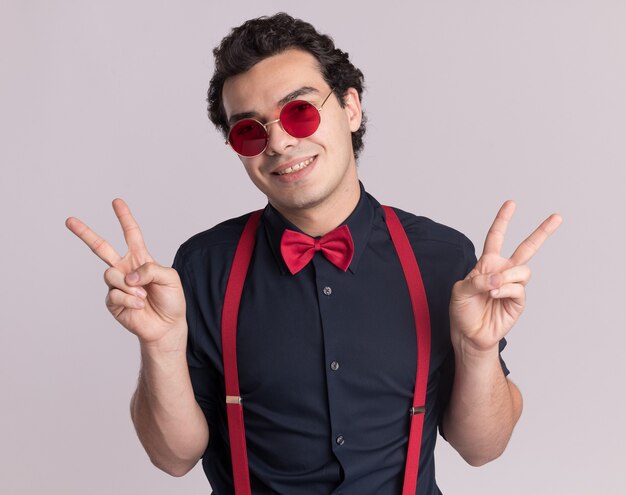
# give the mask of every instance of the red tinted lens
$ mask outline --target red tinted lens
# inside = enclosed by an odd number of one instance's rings
[[[312,104],[304,101],[296,100],[285,105],[281,111],[280,116],[280,121],[283,128],[289,135],[298,138],[304,138],[313,134],[319,126],[320,122],[320,113]]]
[[[230,130],[228,140],[234,151],[243,156],[250,157],[261,154],[266,148],[268,137],[266,130],[260,123],[252,119],[245,119],[236,123]]]

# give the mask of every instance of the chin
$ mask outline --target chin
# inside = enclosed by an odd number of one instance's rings
[[[299,193],[301,194],[295,194],[291,197],[285,197],[269,198],[270,202],[279,209],[298,210],[305,210],[316,206],[323,202],[324,198],[323,195],[305,194]]]

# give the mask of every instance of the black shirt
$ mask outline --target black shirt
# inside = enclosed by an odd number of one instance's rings
[[[279,245],[284,228],[298,230],[269,205],[265,208],[257,234],[257,242],[242,295],[237,338],[237,356],[253,494],[359,494],[396,495],[401,493],[408,440],[409,414],[414,388],[416,364],[416,334],[407,285],[378,202],[362,189],[360,202],[347,220],[356,250],[347,273],[335,268],[319,251],[303,270],[292,276],[282,260]],[[188,364],[196,398],[206,416],[211,434],[202,464],[215,494],[233,494],[232,475],[226,416],[220,328],[223,297],[236,246],[248,215],[227,221],[188,240],[178,251],[174,264],[181,277],[187,302],[188,340]],[[419,264],[428,299],[432,332],[431,357],[417,494],[440,494],[435,482],[434,449],[440,418],[449,398],[455,361],[450,341],[448,309],[452,285],[470,271],[476,262],[472,243],[458,231],[396,209],[410,241]]]

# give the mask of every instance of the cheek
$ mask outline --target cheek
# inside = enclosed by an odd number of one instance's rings
[[[323,129],[320,128],[319,138],[319,142],[324,144],[328,147],[339,150],[351,145],[351,130],[345,114],[341,111],[332,115],[327,121]]]
[[[351,146],[352,138],[351,136],[353,131],[353,123],[350,119],[347,107],[340,110],[340,114],[337,118],[337,128],[338,136],[341,136],[342,142],[344,145]]]
[[[351,154],[352,144],[352,132],[348,121],[345,117],[345,114],[342,114],[342,118],[337,120],[334,128],[333,128],[329,137],[332,141],[336,149],[342,153]]]
[[[261,172],[261,165],[259,160],[255,158],[251,159],[240,159],[242,163],[246,172],[253,183],[259,187],[263,184],[263,178]]]
[[[242,159],[240,156],[240,161],[242,162],[244,169],[250,178],[254,178],[256,169],[250,161],[251,160]]]

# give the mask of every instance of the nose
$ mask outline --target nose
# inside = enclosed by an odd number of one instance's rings
[[[288,134],[283,128],[279,119],[266,123],[266,130],[268,134],[268,143],[265,152],[271,156],[284,153],[289,148],[296,145],[299,139]]]

